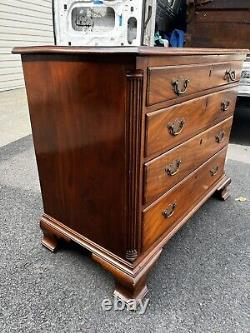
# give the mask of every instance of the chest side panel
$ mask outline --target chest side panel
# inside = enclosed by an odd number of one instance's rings
[[[33,133],[45,213],[59,221],[68,227],[118,255],[124,255],[126,244],[126,232],[124,223],[126,212],[126,174],[127,170],[126,149],[126,95],[127,79],[126,74],[130,64],[126,59],[98,58],[78,56],[48,56],[44,55],[32,56],[26,55],[24,59],[24,70],[28,96]]]

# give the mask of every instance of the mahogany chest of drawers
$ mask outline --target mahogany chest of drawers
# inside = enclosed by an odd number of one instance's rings
[[[217,193],[223,200],[228,197],[227,187],[231,181],[223,172],[241,70],[247,52],[243,50],[129,48],[31,47],[14,49],[13,53],[21,53],[28,98],[35,148],[44,207],[44,212],[40,224],[44,234],[42,244],[52,251],[56,249],[59,239],[76,242],[91,252],[92,258],[114,274],[116,281],[116,294],[126,300],[142,298],[147,293],[146,281],[147,273],[159,256],[164,245],[174,234],[211,195]]]

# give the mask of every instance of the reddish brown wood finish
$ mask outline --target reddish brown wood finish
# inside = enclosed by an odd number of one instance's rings
[[[154,68],[149,68],[148,73],[147,102],[148,106],[167,100],[171,100],[183,95],[189,95],[201,91],[230,83],[239,81],[242,67],[241,62],[228,63],[190,66],[177,66]],[[174,89],[176,84],[179,93]],[[229,75],[228,71],[232,71],[233,75]],[[186,87],[184,86],[186,81]]]
[[[111,251],[122,256],[126,253],[126,239],[124,205],[125,201],[126,169],[125,116],[124,109],[126,94],[126,68],[130,67],[129,59],[120,58],[120,63],[112,59],[103,59],[105,63],[82,58],[78,56],[70,56],[66,59],[62,56],[32,55],[23,55],[23,65],[28,96],[33,134],[42,191],[45,213]]]
[[[209,3],[194,7],[194,6],[190,5],[188,13],[187,41],[186,45],[196,47],[212,47],[219,48],[217,47],[225,48],[229,47],[240,48],[249,48],[250,46],[249,40],[250,28],[250,2],[246,0],[214,0]]]
[[[119,55],[153,56],[155,57],[160,56],[164,57],[175,56],[208,56],[225,56],[229,55],[233,59],[239,57],[243,60],[246,50],[242,49],[236,49],[228,48],[230,49],[212,48],[158,48],[142,46],[143,47],[78,47],[58,46],[46,45],[48,46],[24,47],[17,47],[13,49],[12,54],[48,54],[81,55],[89,55],[93,56],[98,55],[102,56]]]
[[[230,132],[232,124],[232,117],[224,121],[187,141],[153,160],[152,160],[145,164],[144,173],[145,180],[144,195],[144,203],[155,199],[161,194],[168,191],[172,187],[184,178],[221,149],[228,144]]]
[[[147,291],[146,282],[147,274],[159,256],[163,246],[200,206],[216,191],[224,199],[228,196],[227,188],[229,181],[223,170],[227,144],[235,102],[237,82],[229,83],[222,81],[223,70],[234,64],[239,72],[246,51],[221,50],[134,48],[98,48],[38,47],[15,49],[14,53],[22,53],[22,57],[36,154],[44,206],[44,212],[40,224],[44,234],[43,245],[54,252],[60,239],[76,242],[92,253],[92,258],[113,274],[116,280],[116,294],[127,301],[132,297],[137,300],[145,296]],[[172,77],[181,78],[191,73],[194,81],[192,90],[186,96],[173,97],[169,87],[165,85]],[[182,170],[170,183],[162,181],[162,166],[176,158],[181,154],[183,158]],[[185,125],[180,134],[172,136],[167,125],[185,117]],[[179,202],[172,218],[168,206],[177,198]],[[209,82],[206,76],[210,67],[216,69]],[[144,188],[143,169],[147,167],[148,179]],[[149,92],[154,105],[147,106],[147,90]],[[149,84],[148,77],[149,67],[154,69]],[[201,67],[205,69],[205,76],[197,75]],[[222,148],[219,153],[206,162],[214,154]],[[161,215],[164,208],[166,219]],[[146,206],[143,202],[145,197],[148,201]],[[176,126],[172,126],[172,131],[176,131]],[[150,202],[162,194],[156,201]]]
[[[147,156],[155,155],[155,154],[163,152],[181,143],[205,129],[232,115],[234,111],[237,91],[236,88],[209,95],[174,106],[167,109],[160,110],[146,115],[146,131],[145,154]],[[184,121],[183,130],[177,135],[172,135],[169,130],[169,125],[174,124],[180,124],[181,121]]]
[[[220,186],[219,185],[215,193],[215,196],[223,201],[224,201],[228,199],[230,195],[228,187],[231,183],[231,179],[228,179],[225,183]]]
[[[214,1],[206,0],[195,0],[195,1],[197,8],[204,9],[221,9],[219,10],[228,9],[250,9],[250,5],[248,1],[249,0],[236,0],[238,1],[232,0],[212,0]],[[186,2],[191,3],[193,2],[193,0],[189,0]]]

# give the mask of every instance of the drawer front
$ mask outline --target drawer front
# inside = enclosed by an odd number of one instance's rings
[[[189,176],[176,186],[163,197],[149,207],[144,210],[143,215],[143,250],[147,249],[164,233],[171,229],[187,215],[209,189],[224,173],[224,164],[227,150],[226,147],[218,153]]]
[[[176,146],[209,127],[213,124],[215,124],[232,115],[234,111],[237,94],[236,88],[213,94],[202,97],[165,109],[147,114],[146,119],[145,155],[147,156],[156,155]]]
[[[226,145],[228,144],[233,119],[232,117],[207,130],[201,133],[163,155],[145,164],[144,169],[144,203],[154,200],[183,179]]]
[[[228,84],[229,83],[236,82],[240,80],[242,66],[242,62],[231,62],[233,63],[228,63],[205,65],[197,65],[195,66],[191,65],[162,67],[150,68],[148,70],[147,102],[148,107],[149,106],[169,100],[175,99],[181,96],[188,95],[212,88]]]

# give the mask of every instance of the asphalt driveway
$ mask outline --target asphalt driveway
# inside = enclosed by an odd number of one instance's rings
[[[114,284],[112,276],[95,263],[80,249],[76,246],[65,245],[54,255],[40,245],[41,234],[37,223],[42,212],[42,205],[31,135],[0,148],[0,302],[0,332],[36,332],[160,332],[249,332],[250,323],[249,312],[249,262],[248,257],[250,206],[250,164],[229,160],[226,166],[228,175],[232,177],[231,196],[225,203],[212,198],[202,207],[165,247],[161,256],[150,275],[148,283],[150,302],[145,314],[141,316],[138,312],[116,311],[103,312],[101,305],[104,298],[112,298]],[[241,195],[248,198],[247,202],[241,203],[234,200]]]

